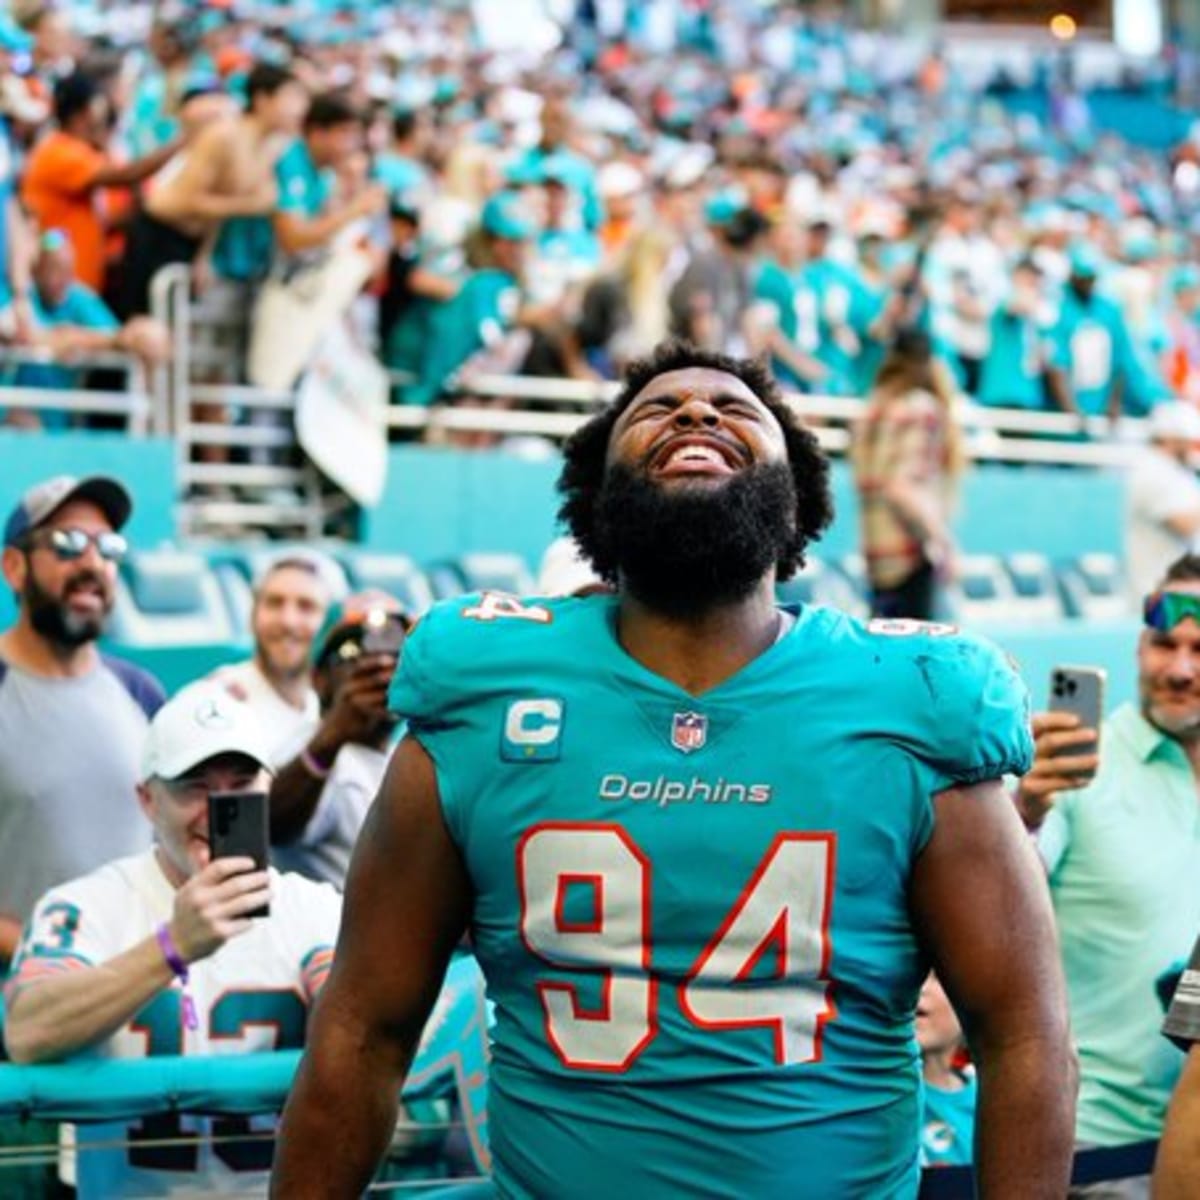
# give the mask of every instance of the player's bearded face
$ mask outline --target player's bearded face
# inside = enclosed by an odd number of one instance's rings
[[[608,468],[596,505],[595,533],[606,554],[617,564],[625,586],[642,601],[665,614],[687,615],[747,597],[777,561],[795,533],[797,498],[790,465],[786,461],[748,466],[722,484],[663,486],[644,471],[613,462]]]
[[[111,584],[103,572],[82,566],[67,575],[56,593],[42,586],[37,579],[31,562],[22,590],[22,601],[34,629],[51,643],[67,647],[78,647],[98,638],[112,606],[113,596]],[[87,597],[94,598],[95,603],[82,604]]]

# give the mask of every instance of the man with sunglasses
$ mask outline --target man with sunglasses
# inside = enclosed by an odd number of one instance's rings
[[[278,772],[270,792],[272,840],[280,847],[275,858],[284,868],[343,888],[350,857],[369,808],[383,779],[399,724],[387,707],[387,690],[411,622],[400,604],[388,594],[372,590],[352,596],[333,606],[313,643],[313,683],[321,704],[321,722],[301,753]]]
[[[1155,982],[1188,954],[1200,917],[1200,820],[1196,810],[1200,775],[1200,556],[1185,555],[1171,564],[1159,588],[1146,599],[1137,650],[1138,701],[1116,709],[1099,731],[1083,728],[1074,715],[1048,712],[1034,715],[1035,761],[1018,787],[1017,804],[1026,825],[1037,832],[1038,848],[1048,870],[1081,1065],[1077,1134],[1079,1144],[1113,1146],[1158,1138],[1183,1055],[1159,1034],[1163,1014]],[[1137,1197],[1149,1195],[1145,1177],[1077,1193],[1090,1196]]]
[[[148,845],[148,830],[129,801],[138,779],[138,758],[148,721],[165,697],[155,678],[127,662],[101,654],[95,645],[113,604],[117,568],[127,549],[121,531],[131,512],[131,499],[122,485],[111,478],[59,476],[27,490],[5,524],[2,564],[5,582],[18,599],[16,623],[0,634],[0,964],[10,959],[34,902],[46,889]]]

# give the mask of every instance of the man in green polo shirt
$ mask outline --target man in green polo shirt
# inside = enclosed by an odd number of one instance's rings
[[[1038,848],[1048,869],[1070,998],[1072,1022],[1079,1049],[1081,1082],[1076,1137],[1080,1144],[1111,1146],[1158,1138],[1184,1056],[1159,1033],[1163,1014],[1155,982],[1187,956],[1200,920],[1200,808],[1197,791],[1200,774],[1200,556],[1186,555],[1174,562],[1144,607],[1145,625],[1137,645],[1139,701],[1116,709],[1098,732],[1080,727],[1077,718],[1061,713],[1035,714],[1036,761],[1018,787],[1017,805],[1027,826],[1037,831]],[[1079,1195],[1114,1197],[1148,1196],[1148,1179],[1098,1186]]]

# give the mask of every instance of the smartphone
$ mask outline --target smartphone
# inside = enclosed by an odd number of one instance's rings
[[[408,626],[404,617],[401,613],[375,609],[366,615],[362,640],[362,649],[365,654],[383,654],[397,656],[407,635]]]
[[[209,836],[212,858],[246,856],[254,860],[256,870],[266,870],[269,864],[268,800],[266,792],[218,792],[209,794],[208,806],[209,818]],[[265,905],[247,914],[252,917],[264,917],[269,915],[269,905]]]
[[[1103,717],[1107,672],[1102,668],[1086,666],[1064,666],[1051,669],[1049,710],[1074,714],[1079,718],[1081,726],[1096,730],[1098,737]],[[1087,752],[1087,748],[1071,747],[1056,751],[1054,757],[1078,755]],[[1093,752],[1099,752],[1098,741],[1093,748]]]

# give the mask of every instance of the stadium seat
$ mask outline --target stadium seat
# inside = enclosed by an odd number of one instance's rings
[[[142,647],[173,646],[232,642],[238,640],[234,622],[218,580],[202,555],[181,550],[166,549],[135,553],[124,563],[118,576],[109,634],[113,641],[125,646]]]
[[[520,555],[508,553],[471,553],[462,556],[456,561],[468,591],[496,591],[519,595],[530,595],[536,590],[536,585],[526,562]]]
[[[1032,621],[1053,621],[1062,619],[1064,615],[1063,603],[1053,566],[1047,556],[1037,553],[1026,552],[1009,555],[1004,562],[1012,582],[1015,594],[1014,604],[1019,609],[1022,619]]]
[[[1120,562],[1113,554],[1090,553],[1060,564],[1058,570],[1058,581],[1068,615],[1089,620],[1121,619],[1130,616],[1132,607]]]
[[[428,579],[412,560],[405,555],[343,552],[341,561],[355,590],[377,589],[387,593],[403,604],[407,612],[415,617],[423,614],[434,601],[434,594]]]
[[[946,589],[948,602],[955,620],[965,625],[971,625],[982,622],[1020,620],[1022,616],[1015,586],[1001,559],[994,555],[966,555],[958,560],[958,578]]]
[[[850,581],[838,568],[815,556],[809,555],[805,566],[792,578],[777,585],[777,596],[782,603],[817,604],[837,608],[855,616],[862,617],[866,615],[866,607],[859,592]]]
[[[468,585],[458,564],[451,561],[437,561],[425,565],[424,573],[434,596],[435,600],[444,600],[461,594],[468,590]]]

